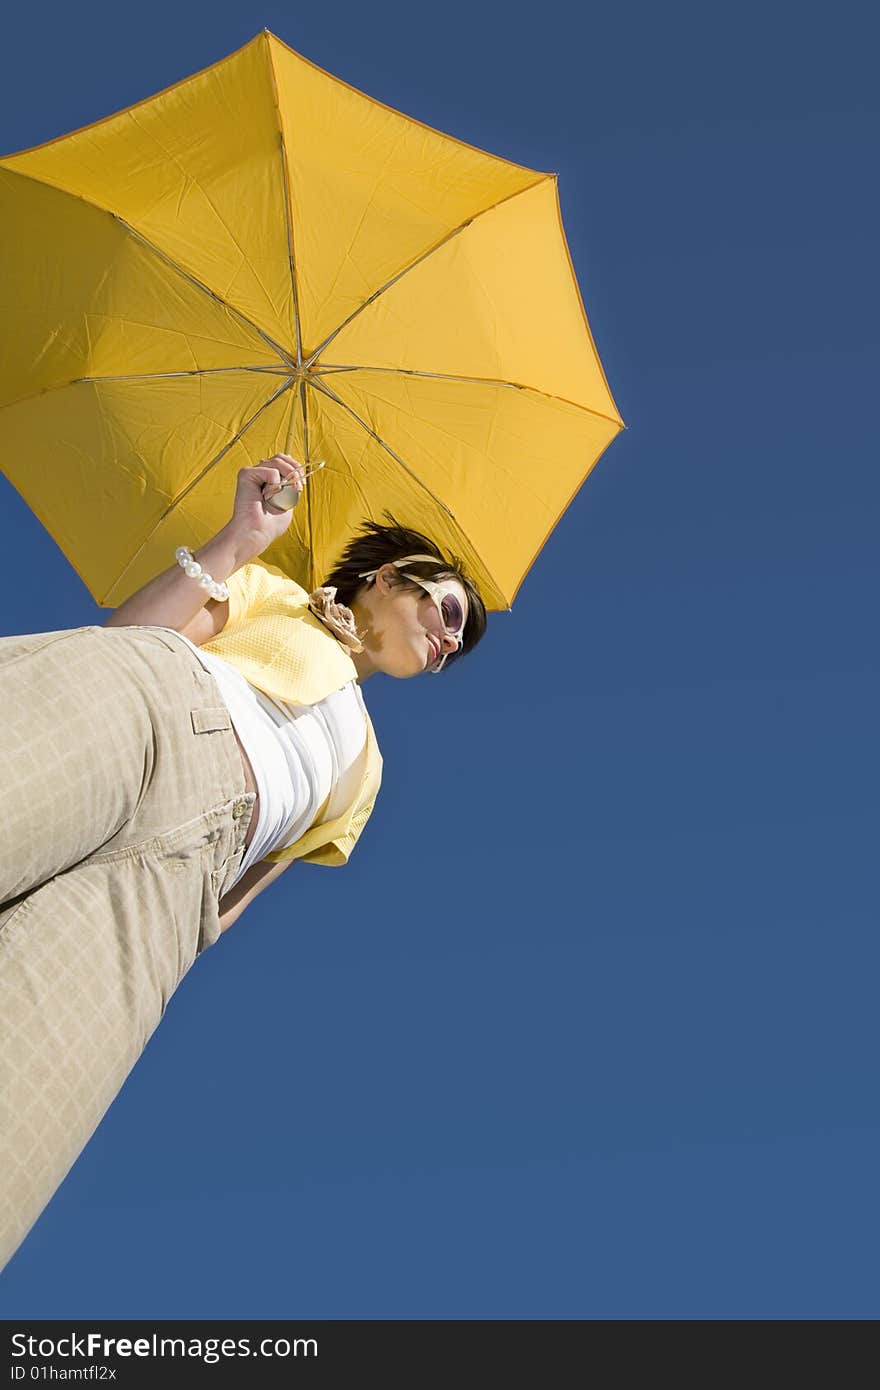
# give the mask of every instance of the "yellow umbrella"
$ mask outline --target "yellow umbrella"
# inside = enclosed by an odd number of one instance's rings
[[[361,521],[390,511],[464,559],[491,609],[507,607],[563,510],[622,425],[590,334],[562,229],[556,178],[492,156],[396,112],[323,72],[265,30],[237,53],[160,94],[80,131],[0,161],[0,235],[4,268],[0,352],[0,466],[101,604],[115,606],[172,562],[177,545],[201,545],[229,519],[237,470],[284,450],[327,466],[310,481],[287,534],[265,556],[311,589]]]

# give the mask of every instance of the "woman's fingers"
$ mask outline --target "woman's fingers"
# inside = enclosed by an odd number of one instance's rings
[[[272,461],[266,461],[261,464],[240,469],[238,476],[238,488],[246,493],[277,491],[284,484],[298,484],[299,476],[297,471],[288,467],[276,467]]]
[[[264,500],[268,500],[287,485],[293,486],[298,494],[303,491],[305,480],[305,468],[290,455],[278,454],[263,462],[258,468],[252,470],[260,479]]]
[[[284,478],[293,481],[296,476],[304,480],[305,474],[305,468],[301,463],[288,454],[276,454],[269,459],[261,461],[266,465],[277,468]]]
[[[272,484],[263,487],[263,500],[271,505],[271,501],[279,492],[286,491],[281,510],[286,510],[296,505],[306,483],[306,471],[298,460],[294,459],[287,453],[278,453],[267,460],[267,467],[277,468],[279,478],[278,485]]]
[[[257,501],[274,514],[290,510],[295,505],[305,486],[306,470],[298,460],[287,454],[276,454],[254,466],[239,469],[237,495],[243,507]],[[285,488],[292,489],[294,495],[282,499],[283,507],[272,507],[272,500]]]

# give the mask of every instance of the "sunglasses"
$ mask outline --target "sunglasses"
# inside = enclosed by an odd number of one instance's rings
[[[465,620],[464,610],[458,595],[447,587],[444,581],[434,581],[407,574],[405,577],[428,593],[438,611],[444,631],[457,640],[456,650],[449,652],[444,652],[434,665],[428,668],[432,674],[439,674],[446,664],[450,664],[460,656],[462,651]],[[437,556],[412,555],[392,562],[397,568],[421,560],[428,560],[437,563]],[[358,577],[372,579],[377,570],[360,573]]]

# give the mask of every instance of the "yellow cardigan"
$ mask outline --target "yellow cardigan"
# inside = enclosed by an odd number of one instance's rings
[[[358,676],[348,651],[308,609],[308,592],[276,567],[257,561],[243,566],[226,581],[229,592],[229,618],[220,635],[204,644],[204,648],[233,665],[247,681],[267,693],[295,705],[312,705],[333,693]],[[292,845],[271,852],[264,857],[274,862],[300,860],[335,866],[346,863],[372,811],[381,781],[382,759],[368,714],[365,768],[358,794],[344,813],[332,821],[314,825]]]

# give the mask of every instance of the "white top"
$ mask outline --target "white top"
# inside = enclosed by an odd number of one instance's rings
[[[196,646],[181,633],[177,633],[191,648],[204,668],[214,677],[229,711],[231,721],[251,762],[259,794],[257,830],[244,855],[235,882],[270,851],[293,844],[315,821],[319,810],[330,797],[321,822],[338,817],[355,798],[363,775],[367,740],[365,707],[359,684],[355,679],[314,706],[295,706],[253,687],[230,663]]]

